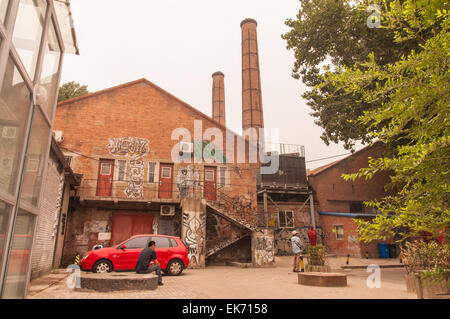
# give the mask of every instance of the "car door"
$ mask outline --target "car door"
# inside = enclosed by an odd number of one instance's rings
[[[151,237],[145,236],[138,237],[132,238],[118,246],[116,255],[115,264],[114,268],[118,270],[134,270],[136,265],[137,260],[141,252],[148,244]],[[126,245],[126,249],[120,249],[121,245]]]
[[[170,244],[169,239],[168,237],[158,236],[152,236],[152,240],[155,241],[156,246],[155,250],[157,255],[157,259],[160,263],[161,269],[165,269],[169,260],[168,260],[170,256]]]

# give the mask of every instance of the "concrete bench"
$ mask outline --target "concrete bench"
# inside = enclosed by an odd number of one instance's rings
[[[313,286],[326,287],[343,287],[347,286],[347,277],[345,274],[335,273],[311,272],[298,273],[298,284],[303,285]]]
[[[155,290],[158,286],[158,276],[151,274],[137,274],[133,272],[123,273],[112,272],[103,274],[91,273],[81,273],[80,282],[81,289],[88,289],[103,292],[110,292],[124,290]]]

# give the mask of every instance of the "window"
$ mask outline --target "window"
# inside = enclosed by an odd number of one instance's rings
[[[22,61],[32,80],[35,74],[44,23],[47,4],[45,0],[21,0],[19,3],[19,7],[14,29],[13,42]]]
[[[130,240],[125,243],[123,243],[127,246],[126,249],[138,249],[147,247],[150,239],[149,237],[138,237]]]
[[[52,118],[58,89],[58,74],[60,63],[61,50],[58,41],[54,24],[51,22],[47,36],[47,44],[45,47],[45,53],[43,63],[39,89],[39,92],[46,93],[40,95],[37,101],[43,108],[49,118]]]
[[[279,214],[279,227],[282,228],[295,228],[295,224],[293,215],[293,211],[280,211]]]
[[[125,160],[118,160],[118,180],[121,181],[125,181],[125,177],[126,167],[127,161]]]
[[[109,163],[101,163],[101,166],[100,175],[111,175],[111,164]]]
[[[220,186],[223,187],[225,186],[226,182],[226,167],[220,167]]]
[[[42,174],[45,164],[45,160],[47,152],[47,147],[51,131],[49,126],[39,108],[35,108],[31,129],[29,141],[26,154],[25,169],[21,194],[21,199],[30,204],[37,207],[40,194],[42,178]]]
[[[214,178],[214,170],[205,170],[205,180],[208,181],[212,181],[216,180]]]
[[[27,283],[26,278],[29,258],[31,251],[35,226],[36,216],[29,213],[21,209],[19,209],[16,219],[11,246],[11,253],[5,276],[5,281],[4,292],[2,297],[10,299],[15,298],[21,298],[25,292],[25,290]]]
[[[150,183],[154,183],[155,181],[155,171],[156,163],[152,162],[149,162],[148,173],[148,182]]]
[[[344,238],[344,232],[343,225],[335,225],[334,227],[334,231],[336,235],[336,239],[339,240],[345,239]]]
[[[4,20],[6,13],[8,5],[9,0],[0,0],[0,21],[4,22]]]
[[[362,202],[353,202],[351,203],[350,204],[350,213],[362,213],[364,211],[364,207]]]
[[[2,87],[0,94],[0,180],[0,190],[14,196],[14,193],[20,164],[21,152],[25,137],[27,118],[31,102],[29,98],[29,93],[23,79],[11,58],[9,58],[7,64]]]
[[[152,240],[155,241],[156,247],[157,248],[169,248],[170,246],[169,238],[165,237],[152,237]]]
[[[171,171],[172,171],[171,167],[162,167],[161,174],[163,179],[164,178],[171,178]]]
[[[178,245],[176,241],[174,240],[176,239],[170,238],[169,239],[170,243],[170,247],[178,247]]]

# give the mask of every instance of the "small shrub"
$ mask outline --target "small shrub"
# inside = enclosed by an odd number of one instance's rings
[[[423,278],[429,278],[433,281],[439,281],[444,280],[448,281],[450,277],[450,245],[446,244],[440,245],[436,242],[432,241],[428,243],[421,241],[417,241],[411,243],[407,242],[404,247],[401,248],[401,256],[408,274],[409,273],[415,274]]]
[[[308,265],[320,266],[324,266],[325,264],[325,246],[321,245],[311,246],[313,245],[307,245],[307,251],[308,255],[307,259],[308,261]]]

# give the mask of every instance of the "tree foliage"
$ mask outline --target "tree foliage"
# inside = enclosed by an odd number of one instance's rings
[[[325,82],[321,76],[325,71],[331,72],[335,68],[359,65],[364,62],[369,54],[373,53],[374,60],[378,65],[383,66],[398,60],[412,49],[420,50],[417,41],[414,37],[402,42],[395,41],[395,30],[384,28],[368,28],[366,22],[371,12],[367,12],[364,4],[368,1],[322,0],[303,0],[296,20],[288,19],[285,24],[292,29],[281,37],[287,41],[287,48],[294,51],[296,61],[293,70],[293,77],[302,80],[311,89],[302,95],[313,111],[311,115],[316,118],[315,123],[325,129],[321,137],[326,144],[342,142],[347,149],[353,148],[355,141],[369,142],[373,139],[369,132],[369,123],[364,123],[356,120],[366,111],[375,109],[377,105],[361,98],[360,93],[349,94],[331,82]]]
[[[80,96],[85,95],[90,93],[87,88],[87,85],[81,85],[73,81],[64,84],[60,87],[58,95],[58,102],[66,100]]]
[[[369,158],[369,167],[361,169],[358,173],[345,175],[346,180],[361,177],[370,178],[379,171],[392,172],[390,187],[396,187],[398,194],[367,203],[380,210],[381,214],[371,221],[357,221],[361,238],[366,241],[385,238],[385,234],[396,233],[404,238],[423,232],[436,234],[444,229],[447,240],[449,235],[450,215],[448,205],[450,197],[449,181],[450,163],[450,78],[449,67],[450,63],[448,2],[443,0],[416,1],[412,0],[396,1],[374,0],[384,11],[382,26],[395,34],[395,41],[399,43],[414,40],[419,43],[420,50],[412,50],[395,62],[384,64],[377,61],[374,53],[370,54],[366,62],[358,63],[351,67],[340,67],[336,71],[324,74],[320,86],[333,85],[341,91],[356,96],[366,103],[377,107],[367,110],[358,118],[358,122],[367,127],[370,137],[391,145],[396,143],[395,152],[391,157]],[[398,233],[401,228],[409,230]]]

